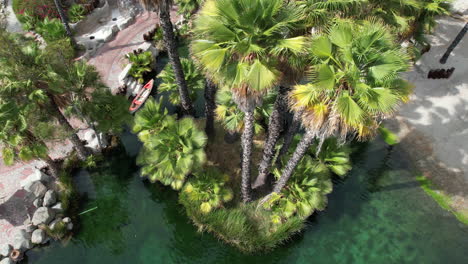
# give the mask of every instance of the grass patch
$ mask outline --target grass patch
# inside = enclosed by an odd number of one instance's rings
[[[213,234],[227,243],[239,248],[241,251],[250,253],[261,250],[266,251],[271,250],[289,240],[292,235],[299,232],[304,226],[304,220],[298,217],[293,217],[286,222],[280,225],[275,225],[271,223],[271,212],[265,210],[261,207],[257,209],[257,203],[251,203],[246,205],[240,204],[231,208],[223,208],[215,210],[210,213],[206,214],[201,213],[197,206],[192,204],[186,200],[180,198],[180,202],[186,209],[187,215],[191,218],[195,225],[199,227],[199,231],[207,231]]]
[[[415,178],[420,184],[422,189],[437,202],[440,206],[446,210],[450,211],[458,220],[468,226],[468,212],[464,211],[459,212],[453,209],[451,205],[452,201],[451,197],[447,195],[440,191],[435,190],[435,186],[431,180],[427,178],[422,175],[420,175]]]

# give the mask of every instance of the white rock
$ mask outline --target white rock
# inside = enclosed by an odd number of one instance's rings
[[[1,244],[0,247],[0,256],[7,257],[9,256],[12,250],[13,249],[11,245],[7,244]]]
[[[57,196],[54,190],[48,190],[45,194],[43,200],[43,206],[48,207],[56,203],[57,199]]]
[[[1,260],[0,263],[1,264],[14,264],[14,261],[9,258],[5,258]]]
[[[126,66],[119,75],[118,79],[119,81],[119,86],[122,86],[126,84],[126,82],[125,82],[128,75],[128,73],[130,70],[132,66],[132,64],[127,64]]]
[[[118,20],[117,25],[120,31],[121,30],[122,30],[126,28],[131,24],[134,22],[134,17],[132,16],[130,17],[128,17],[124,19]]]
[[[50,177],[48,175],[37,169],[34,172],[25,179],[21,181],[20,182],[20,186],[27,191],[30,191],[30,187],[32,184],[33,183],[37,181],[48,182],[50,181]]]
[[[36,229],[32,234],[31,238],[31,242],[34,244],[43,244],[46,240],[46,236],[47,238],[45,231],[41,229]]]
[[[67,230],[71,231],[73,228],[73,223],[71,222],[67,224]]]
[[[34,214],[32,220],[33,225],[47,224],[54,218],[55,214],[55,212],[51,209],[47,207],[41,207],[37,209]]]
[[[53,220],[49,226],[50,229],[54,230],[56,226],[59,222],[62,222],[62,218],[58,218],[54,220]]]
[[[37,198],[33,201],[33,205],[37,208],[42,207],[43,201],[41,198]]]
[[[51,207],[51,209],[55,211],[57,213],[61,213],[63,211],[63,207],[61,202],[58,203]]]
[[[32,244],[30,240],[31,238],[31,234],[27,233],[25,230],[21,229],[20,229],[16,231],[13,237],[14,238],[13,247],[14,248],[20,250],[26,250],[31,249],[33,245]]]
[[[30,187],[30,191],[34,196],[34,197],[38,198],[42,198],[47,191],[47,190],[46,186],[39,181],[35,181]]]
[[[65,223],[70,223],[71,222],[71,218],[69,217],[65,217],[65,219],[64,217],[62,221]]]

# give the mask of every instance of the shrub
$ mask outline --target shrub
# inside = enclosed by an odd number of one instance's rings
[[[186,58],[181,58],[181,63],[187,85],[189,88],[189,95],[192,101],[196,101],[197,93],[203,90],[205,86],[205,78],[203,74],[197,69],[193,61]],[[158,88],[160,92],[169,92],[169,101],[174,105],[181,105],[180,97],[177,85],[173,68],[170,63],[165,66],[163,71],[157,76],[162,79],[162,82]]]
[[[180,190],[184,183],[187,175],[193,171],[197,170],[202,166],[206,159],[206,155],[204,150],[207,140],[207,136],[201,130],[197,128],[193,119],[185,118],[177,121],[171,116],[166,116],[163,121],[165,127],[157,133],[148,133],[142,130],[139,134],[139,138],[143,140],[144,146],[137,159],[137,163],[142,166],[141,175],[149,178],[152,182],[159,181],[165,185],[169,185],[176,190]],[[145,137],[140,136],[141,133],[146,133]]]
[[[81,5],[77,4],[73,4],[68,11],[68,17],[70,21],[70,22],[75,23],[81,20],[85,17],[86,12],[85,8]]]
[[[229,176],[220,172],[214,168],[207,168],[202,171],[197,172],[185,185],[180,195],[180,199],[186,199],[190,201],[190,203],[197,205],[200,211],[205,214],[210,212],[214,209],[222,207],[224,203],[231,201],[233,198],[233,190],[225,184],[229,181]]]
[[[144,74],[152,71],[152,70],[151,66],[154,60],[152,53],[149,51],[138,53],[134,52],[130,53],[126,55],[126,56],[130,63],[132,63],[132,66],[129,72],[129,75],[136,79],[139,83],[143,83],[144,81]]]
[[[42,21],[39,21],[36,26],[36,31],[43,37],[46,42],[51,42],[63,39],[67,37],[65,29],[63,25],[59,19],[52,19],[46,18]]]
[[[54,0],[13,0],[13,9],[17,15],[22,15],[26,13],[36,19],[40,21],[46,18],[59,18],[59,15],[55,6]]]
[[[332,191],[332,183],[330,177],[330,173],[326,166],[309,156],[305,156],[300,163],[288,183],[286,188],[283,189],[281,193],[274,193],[268,201],[263,205],[265,209],[269,209],[273,212],[271,219],[272,223],[277,224],[282,224],[290,218],[296,215],[302,219],[304,219],[311,215],[316,210],[323,210],[327,204],[327,199],[326,195]],[[277,179],[281,176],[281,172],[277,168],[274,172]]]

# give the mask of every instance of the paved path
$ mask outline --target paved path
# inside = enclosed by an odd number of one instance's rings
[[[119,32],[113,40],[103,45],[93,57],[89,61],[89,63],[95,66],[99,72],[104,83],[114,91],[119,86],[118,81],[118,76],[128,62],[125,58],[125,55],[134,50],[139,46],[144,43],[143,39],[143,35],[153,28],[158,21],[158,19],[155,13],[143,13],[136,18],[134,24]]]
[[[453,40],[464,26],[468,17],[468,2],[456,1],[460,9],[464,8],[465,20],[445,17],[438,20],[438,25],[434,34],[428,37],[431,47],[430,51],[424,55],[411,72],[405,74],[405,78],[416,86],[410,102],[403,106],[395,119],[386,123],[388,127],[399,134],[401,141],[400,147],[406,149],[417,168],[426,176],[432,179],[440,189],[451,196],[453,200],[452,207],[457,210],[463,210],[468,212],[468,36],[465,37],[452,53],[446,64],[441,65],[439,61]],[[427,75],[430,69],[448,69],[452,67],[456,69],[450,79],[428,79]]]
[[[18,20],[13,10],[12,5],[13,0],[7,0],[7,30],[11,32],[17,32],[15,33],[22,32],[23,32],[21,24]]]

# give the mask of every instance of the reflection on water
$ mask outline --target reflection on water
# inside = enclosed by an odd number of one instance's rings
[[[449,213],[443,210],[420,189],[403,154],[399,149],[390,149],[378,141],[362,148],[354,158],[354,169],[345,181],[336,180],[334,192],[329,196],[329,207],[311,218],[305,231],[295,236],[290,242],[267,254],[245,255],[219,241],[211,235],[198,232],[185,215],[181,206],[177,204],[177,193],[157,184],[144,183],[138,176],[134,158],[128,157],[123,150],[120,155],[115,155],[90,174],[96,193],[96,199],[90,199],[82,208],[99,208],[81,217],[81,230],[67,246],[57,244],[41,249],[36,249],[28,253],[30,263],[58,264],[115,263],[258,263],[467,263],[468,230]]]

